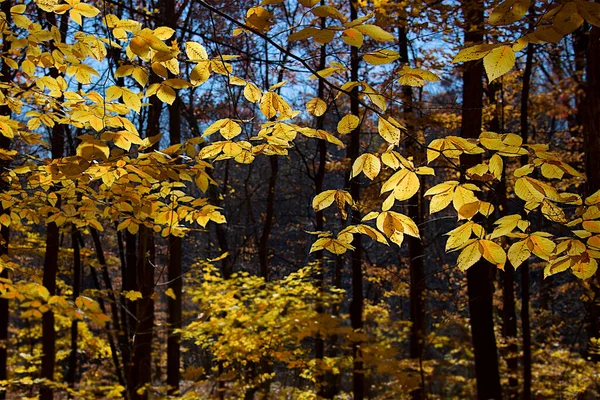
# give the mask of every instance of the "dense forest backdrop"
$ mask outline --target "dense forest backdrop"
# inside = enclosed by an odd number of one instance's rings
[[[1,0],[0,10],[0,398],[249,399],[488,399],[597,398],[600,394],[600,153],[600,3],[592,1],[362,0],[277,0],[249,1],[211,0]]]

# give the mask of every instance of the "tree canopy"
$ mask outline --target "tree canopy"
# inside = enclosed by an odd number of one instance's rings
[[[598,396],[600,349],[600,122],[600,3],[592,1],[393,1],[265,0],[261,2],[147,0],[6,0],[0,1],[0,341],[0,398],[280,398],[309,399],[466,398],[499,399]]]

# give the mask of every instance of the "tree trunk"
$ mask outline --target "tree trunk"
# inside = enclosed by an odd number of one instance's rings
[[[0,298],[0,381],[5,381],[8,377],[7,365],[8,353],[9,304],[8,299]],[[6,257],[8,254],[9,232],[9,227],[2,225],[0,229],[0,257]],[[11,16],[10,9],[12,5],[10,0],[3,2],[0,6],[5,15],[7,25],[11,24]],[[0,69],[4,81],[7,82],[11,80],[11,74],[9,66],[2,59]],[[6,150],[10,149],[11,142],[9,138],[0,134],[0,148]],[[0,116],[11,116],[10,108],[6,105],[1,105],[0,110]],[[11,163],[7,160],[0,160],[0,171],[6,171]],[[0,176],[0,192],[7,191],[7,183]],[[8,269],[3,269],[0,273],[0,280],[8,279]],[[6,399],[6,391],[0,391],[0,400]],[[5,214],[5,210],[0,203],[0,215]],[[2,44],[7,43],[5,35],[2,35]]]
[[[168,394],[175,395],[179,394],[180,375],[180,334],[174,331],[181,329],[182,323],[182,238],[177,236],[169,235],[168,240],[169,251],[168,252],[168,287],[172,292],[174,298],[169,296],[167,299],[167,321],[168,327],[167,350],[167,376]],[[170,145],[175,145],[181,143],[181,100],[178,94],[175,100],[168,108],[169,112],[169,123]],[[174,0],[164,0],[165,16],[166,24],[173,29],[177,29],[178,25],[178,17]]]
[[[329,391],[328,384],[331,378],[328,374],[324,374],[322,370],[325,348],[325,341],[321,334],[318,334],[315,341],[315,357],[318,361],[318,375],[316,380],[317,392],[317,396],[324,398],[328,398]],[[317,144],[318,156],[318,166],[314,176],[315,190],[315,195],[320,194],[323,190],[327,150],[326,140],[320,139]],[[323,250],[315,252],[315,258],[318,264],[318,270],[316,278],[316,284],[321,294],[323,292],[325,268],[323,261]],[[324,44],[320,47],[318,71],[325,69],[327,56],[326,51],[326,47]],[[324,218],[323,211],[316,211],[316,231],[324,231]],[[325,93],[325,83],[323,78],[319,76],[317,97],[323,100]],[[324,128],[324,114],[316,118],[316,124],[315,128],[319,130]],[[319,314],[323,314],[325,309],[319,298],[316,309]],[[321,30],[325,28],[325,18],[321,18],[320,22]],[[325,5],[324,0],[321,0],[321,6]]]
[[[470,318],[475,361],[475,368],[477,383],[477,398],[482,399],[501,399],[501,391],[496,340],[494,333],[493,308],[492,297],[492,278],[495,267],[484,260],[478,262],[467,270],[467,278]],[[480,135],[482,126],[483,64],[479,61],[466,63],[463,78],[462,135],[466,138],[476,138]],[[465,21],[465,45],[480,44],[483,40],[482,28],[483,24],[483,3],[466,0],[462,4]],[[480,156],[466,156],[461,157],[461,165],[465,170],[480,162]]]
[[[126,384],[129,394],[132,394],[134,385],[132,373],[133,347],[133,338],[135,334],[136,326],[136,302],[123,298],[123,303],[126,310],[124,319],[126,322],[124,328],[127,333],[127,341],[128,357],[123,354],[124,360],[124,367],[126,379]],[[136,290],[137,274],[137,236],[126,231],[125,236],[125,269],[123,272],[123,282],[122,287],[124,293],[132,290]],[[129,396],[129,400],[132,400],[134,397]]]
[[[421,367],[424,347],[425,321],[424,297],[425,287],[425,278],[423,260],[424,255],[421,238],[406,236],[409,256],[410,282],[410,291],[409,295],[410,305],[410,317],[412,324],[409,338],[410,344],[410,358],[419,360],[419,365],[421,380],[419,388],[411,392],[411,397],[416,400],[424,398],[424,374]],[[414,119],[413,110],[413,92],[411,86],[405,85],[402,88],[403,114],[410,132],[416,131],[412,128]],[[406,19],[401,17],[398,22],[399,55],[405,63],[409,63],[408,40],[407,36]],[[419,227],[423,219],[420,206],[421,190],[408,200],[408,215]],[[413,157],[415,166],[419,166],[423,161],[423,152],[418,143],[419,138],[415,138],[409,141],[406,148],[408,155]]]
[[[79,242],[77,236],[76,226],[72,225],[72,230],[71,239],[73,250],[73,293],[72,297],[74,303],[81,293],[81,258]],[[78,320],[73,320],[71,324],[71,349],[69,357],[69,364],[68,373],[66,377],[66,381],[73,390],[74,388],[76,380],[77,370],[78,334]]]
[[[587,177],[586,194],[591,195],[600,189],[600,145],[600,122],[599,118],[600,112],[600,28],[592,25],[589,36],[586,57],[586,78],[584,91],[583,114],[582,118],[585,149],[585,169]],[[600,268],[596,273],[594,288],[594,299],[590,300],[589,308],[590,320],[588,327],[588,333],[589,339],[600,340]],[[588,352],[587,356],[595,362],[600,361],[600,355],[597,350],[589,351],[597,346],[588,345]]]
[[[147,253],[149,241],[150,231],[147,227],[140,225],[137,261],[137,286],[143,298],[136,300],[137,305],[136,309],[137,325],[133,341],[133,357],[131,371],[132,378],[131,399],[147,400],[149,395],[147,386],[151,385],[152,371],[152,345],[154,322],[154,302],[152,296],[154,292],[154,267],[149,261]]]
[[[359,332],[363,326],[363,301],[364,303],[362,268],[362,248],[361,235],[355,233],[352,245],[355,249],[352,253],[351,263],[352,277],[352,297],[350,305],[350,316],[352,329]],[[365,396],[365,380],[360,342],[354,342],[352,347],[353,365],[353,400],[362,400]],[[360,125],[350,133],[350,143],[347,152],[347,156],[350,160],[351,166],[358,157],[360,149]],[[351,46],[350,75],[350,81],[359,82],[359,59],[358,48]],[[350,94],[350,113],[360,118],[358,87],[354,87]],[[350,193],[354,202],[360,202],[360,189],[359,182],[357,178],[349,181]],[[350,20],[354,20],[358,17],[357,2],[350,0],[351,11]],[[353,209],[351,213],[351,224],[359,224],[361,218],[359,210]]]

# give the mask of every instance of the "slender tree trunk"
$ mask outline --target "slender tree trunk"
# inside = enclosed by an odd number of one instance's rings
[[[5,381],[8,377],[7,369],[8,351],[9,306],[9,299],[0,298],[0,381]],[[8,254],[9,232],[9,227],[2,225],[0,229],[0,257],[6,257]],[[7,160],[0,160],[0,192],[6,191],[8,185],[2,178],[2,176],[8,168],[11,163]],[[3,2],[0,6],[5,15],[7,25],[11,24],[11,15],[10,10],[12,3],[8,0]],[[2,79],[8,81],[11,79],[10,67],[2,59],[0,70],[2,74]],[[0,148],[6,150],[10,149],[11,140],[3,135],[0,135]],[[0,116],[10,116],[11,112],[8,106],[4,105],[0,107]],[[8,279],[8,269],[3,269],[0,273],[0,279]],[[6,391],[0,391],[0,400],[6,399]],[[3,50],[7,50],[3,44],[7,43],[5,35],[2,35],[2,42]],[[7,213],[0,203],[0,215]]]
[[[72,297],[74,302],[79,297],[81,290],[81,256],[79,242],[77,236],[76,228],[73,224],[72,229],[71,239],[73,250],[73,295]],[[78,346],[78,320],[73,320],[71,324],[71,349],[69,357],[69,364],[68,373],[66,377],[66,381],[73,390],[75,385],[77,372],[77,365],[78,356],[77,358]]]
[[[111,316],[112,326],[117,333],[119,339],[124,339],[119,333],[121,330],[121,321],[118,309],[118,303],[114,291],[108,267],[99,235],[96,229],[90,227],[90,232],[93,240],[97,259],[101,267],[102,276],[104,284],[110,303]],[[121,369],[118,354],[116,354],[114,358],[116,364],[116,368],[118,380],[121,384],[125,383],[124,379],[121,373]],[[122,348],[127,346],[127,342],[119,342],[118,349],[116,345],[115,348],[120,354]],[[114,343],[115,341],[113,337],[112,329],[109,329],[107,334]]]
[[[48,310],[42,316],[42,350],[41,377],[46,380],[40,390],[40,400],[49,400],[53,399],[53,390],[50,383],[54,380],[56,341],[55,320],[53,310]],[[53,221],[47,225],[44,262],[42,282],[44,287],[48,290],[50,296],[56,295],[56,278],[58,271],[59,239],[59,228]],[[64,125],[57,124],[52,128],[51,135],[51,153],[52,159],[57,159],[62,157],[64,153],[64,148],[65,132]],[[68,20],[66,13],[61,20],[60,30],[63,40],[66,34]],[[47,13],[47,18],[50,24],[56,26],[56,19],[54,13]],[[52,77],[56,79],[59,75],[58,69],[51,68],[50,73]],[[60,196],[54,206],[59,209],[61,204]]]
[[[168,287],[172,292],[174,298],[167,297],[167,321],[168,327],[167,350],[167,376],[168,394],[175,395],[179,394],[180,374],[180,334],[174,331],[181,329],[182,325],[182,286],[183,282],[182,273],[182,238],[177,236],[169,235],[168,240],[169,251],[168,256]],[[175,100],[168,108],[169,112],[169,122],[170,144],[175,145],[181,143],[181,100],[178,94]],[[174,0],[164,0],[165,12],[165,20],[169,27],[176,29],[178,24],[177,12]]]
[[[586,192],[588,196],[600,190],[600,148],[600,123],[599,119],[600,111],[600,28],[592,25],[587,43],[586,62],[586,78],[584,90],[584,98],[582,119],[585,150],[585,168],[587,177]],[[588,333],[589,339],[600,339],[600,270],[597,270],[594,288],[594,299],[590,301],[589,307],[590,321],[588,325]],[[600,361],[600,355],[596,351],[588,352],[588,357],[596,362]]]
[[[504,356],[506,360],[509,375],[508,394],[509,399],[517,399],[519,390],[518,383],[518,347],[516,342],[517,332],[517,322],[515,305],[514,284],[514,269],[511,264],[507,262],[501,275],[503,304],[502,309],[502,333],[508,344],[505,349]],[[490,104],[495,106],[495,111],[489,123],[489,130],[498,133],[504,133],[503,106],[504,108],[503,95],[503,83],[499,81],[488,83],[487,89],[488,97]],[[495,190],[496,208],[500,217],[506,216],[508,207],[507,201],[505,172],[503,168],[501,179],[496,186]],[[488,219],[486,229],[493,229],[493,224]],[[497,94],[500,94],[501,101],[498,101]]]
[[[148,390],[152,380],[152,342],[154,335],[154,301],[153,297],[155,287],[154,266],[151,261],[154,249],[153,231],[141,223],[139,227],[135,271],[135,282],[136,290],[140,291],[142,298],[135,301],[136,328],[133,337],[131,371],[130,369],[131,384],[129,388],[131,399],[147,400],[149,396]],[[153,137],[159,133],[160,117],[163,103],[154,95],[150,100],[150,105],[146,122],[146,137]],[[160,80],[155,74],[151,74],[149,84],[155,83]]]
[[[410,336],[410,358],[419,360],[420,365],[422,360],[425,329],[425,311],[424,306],[425,278],[423,260],[423,247],[421,239],[407,236],[407,241],[409,257],[410,281],[410,317],[412,322]],[[404,118],[410,128],[413,124],[413,94],[411,86],[405,85],[402,89],[403,110]],[[407,30],[405,18],[400,18],[398,22],[399,53],[401,58],[405,63],[409,62]],[[421,191],[408,200],[408,216],[419,226],[423,220],[420,205]],[[419,166],[423,161],[423,152],[418,143],[414,142],[419,138],[415,138],[407,143],[407,152],[414,159],[415,166]],[[420,366],[421,378],[420,387],[411,393],[411,397],[416,400],[424,398],[424,374]]]
[[[269,157],[269,162],[271,174],[269,179],[265,219],[261,236],[259,241],[258,252],[260,268],[260,276],[267,280],[269,279],[269,249],[268,245],[274,219],[275,199],[275,190],[279,168],[278,156],[274,155]]]
[[[117,377],[118,382],[122,385],[124,384],[123,373],[120,367],[119,359],[118,354],[117,347],[113,338],[112,334],[107,334],[107,339],[111,350],[111,354]],[[101,287],[96,271],[93,267],[90,267],[90,274],[92,278],[93,286],[96,290],[100,291]],[[103,297],[99,297],[98,302],[101,312],[107,315],[107,311]],[[83,238],[79,232],[76,232],[77,239],[79,243],[80,248],[86,247],[84,243]],[[108,325],[108,330],[110,330],[110,325]]]
[[[169,247],[168,282],[168,287],[172,292],[175,298],[168,297],[167,301],[168,311],[167,321],[168,325],[167,358],[167,384],[169,387],[169,394],[174,395],[178,394],[179,390],[180,372],[180,334],[174,331],[181,329],[182,317],[182,238],[170,235],[168,239]],[[169,106],[170,140],[171,145],[179,144],[181,140],[180,117],[180,100],[178,96],[171,106]]]
[[[363,301],[364,303],[362,268],[362,248],[361,235],[355,234],[351,245],[356,249],[352,252],[351,264],[352,276],[352,297],[350,305],[350,316],[352,328],[356,331],[360,331],[363,326]],[[354,400],[362,400],[365,396],[365,380],[360,342],[354,342],[352,347],[353,365],[353,396]],[[350,160],[351,166],[358,157],[360,150],[360,125],[350,133],[350,144],[347,151],[347,156]],[[350,75],[350,81],[359,82],[359,56],[357,47],[351,46]],[[358,88],[354,87],[350,94],[350,108],[351,114],[360,117]],[[358,179],[356,178],[349,181],[350,194],[355,202],[360,202],[360,188]],[[357,2],[350,0],[351,14],[349,19],[354,20],[358,17]],[[351,213],[351,223],[356,224],[360,223],[360,211],[353,209]]]
[[[152,298],[154,291],[154,268],[147,256],[150,232],[147,227],[140,225],[137,261],[137,286],[143,297],[136,301],[137,305],[136,313],[137,319],[137,325],[133,342],[132,381],[133,385],[132,390],[132,399],[145,400],[149,398],[148,390],[147,386],[151,384],[152,372],[152,345],[154,322],[154,302]],[[140,390],[141,394],[137,392]]]
[[[477,395],[479,399],[501,399],[501,391],[496,340],[494,332],[492,289],[493,266],[484,260],[478,262],[467,270],[467,278],[470,318],[474,351],[477,386]],[[480,135],[482,126],[483,64],[479,61],[466,63],[463,78],[462,136],[466,138],[476,138]],[[480,44],[483,40],[483,2],[464,0],[462,4],[465,21],[465,45]],[[461,156],[461,166],[466,169],[480,162],[480,156]]]
[[[328,374],[324,374],[322,370],[325,348],[325,341],[321,334],[318,334],[315,343],[315,357],[319,363],[318,376],[316,380],[317,390],[317,396],[327,398],[329,394],[328,382],[331,378]],[[319,139],[317,144],[318,154],[318,166],[314,176],[315,190],[315,195],[320,194],[323,190],[323,186],[325,175],[325,170],[327,150],[326,140]],[[323,261],[323,250],[315,252],[315,258],[318,264],[318,270],[316,278],[316,283],[321,294],[323,292],[325,268]],[[326,47],[324,44],[320,47],[318,71],[325,69],[327,56],[326,51]],[[323,231],[324,227],[324,219],[323,210],[316,212],[316,231]],[[319,77],[317,94],[318,98],[323,99],[325,95],[325,83],[323,78]],[[324,129],[324,114],[316,118],[316,129]],[[323,314],[326,310],[319,298],[316,309],[319,314]],[[325,28],[325,18],[321,18],[320,22],[321,30]],[[321,6],[325,5],[325,1],[321,0]]]
[[[128,358],[123,353],[124,359],[124,369],[126,377],[126,385],[129,395],[129,400],[135,399],[130,395],[134,392],[133,368],[132,369],[133,353],[133,338],[135,334],[136,326],[136,303],[125,298],[123,304],[126,309],[125,316],[126,323],[124,327],[127,333],[127,340]],[[137,286],[137,239],[136,235],[126,231],[125,236],[125,269],[123,272],[123,281],[122,288],[124,292],[136,290]]]
[[[523,400],[529,400],[533,397],[531,391],[532,379],[531,337],[530,316],[529,312],[530,304],[530,270],[529,261],[525,260],[520,266],[521,274],[521,317],[523,365]],[[534,45],[530,43],[527,48],[520,107],[520,132],[523,143],[528,143],[528,116],[529,96],[533,65]],[[530,29],[534,28],[532,7],[529,12],[530,18]],[[521,165],[526,165],[528,162],[528,155],[521,156]],[[525,217],[524,211],[522,216]]]

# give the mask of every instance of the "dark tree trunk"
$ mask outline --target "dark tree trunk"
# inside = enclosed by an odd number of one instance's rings
[[[328,382],[332,379],[328,374],[324,374],[320,367],[324,358],[325,348],[325,341],[321,334],[318,334],[315,343],[315,357],[319,363],[318,376],[316,380],[317,392],[317,396],[324,398],[332,398],[330,392]],[[318,157],[318,166],[314,176],[315,190],[315,195],[320,194],[323,190],[323,186],[325,175],[325,169],[327,150],[326,141],[321,139],[317,143]],[[318,270],[316,278],[316,283],[321,293],[323,292],[325,268],[323,261],[323,250],[315,252],[315,258],[318,264]],[[318,71],[325,69],[327,56],[326,51],[326,45],[320,47]],[[323,231],[324,227],[324,219],[323,210],[316,212],[316,231]],[[319,98],[323,99],[325,94],[325,83],[323,78],[319,78],[317,94]],[[324,114],[316,118],[316,129],[324,129]],[[325,309],[319,298],[315,311],[321,314],[325,313]],[[325,28],[325,18],[320,18],[320,25],[321,29]],[[321,0],[321,5],[325,5],[324,0]]]
[[[532,379],[531,338],[530,313],[529,315],[530,301],[530,271],[528,259],[520,265],[521,273],[521,315],[523,366],[523,400],[529,400],[533,397],[531,391]],[[523,84],[521,96],[520,113],[521,111],[520,121],[521,137],[524,143],[528,143],[528,111],[530,87],[532,74],[534,50],[534,44],[529,44],[526,54],[526,60],[523,78]],[[531,8],[529,13],[530,15],[530,29],[533,29],[534,23],[533,24],[534,16]],[[526,165],[528,162],[528,155],[521,156],[521,165]],[[524,211],[522,216],[525,217]]]
[[[155,287],[154,266],[152,260],[154,249],[153,230],[140,223],[139,227],[135,271],[135,288],[143,297],[135,302],[135,329],[132,329],[133,336],[131,369],[129,373],[131,384],[128,388],[131,399],[147,400],[149,396],[148,390],[152,380],[152,342],[154,334],[154,301],[153,297]],[[160,119],[163,103],[154,95],[150,100],[150,105],[146,122],[146,137],[153,137],[159,133]],[[161,79],[156,75],[151,73],[149,84],[156,83]],[[157,143],[152,148],[157,149]]]
[[[419,365],[421,380],[419,388],[411,393],[411,397],[416,400],[424,398],[424,374],[421,367],[422,363],[425,328],[425,311],[424,306],[425,278],[423,260],[423,247],[421,239],[407,236],[407,242],[409,257],[410,281],[410,318],[412,322],[410,336],[410,359],[419,359]],[[414,132],[413,125],[413,94],[412,87],[405,85],[402,89],[403,113],[409,131]],[[399,53],[401,58],[405,63],[409,63],[409,58],[406,19],[401,17],[398,22]],[[421,190],[416,195],[408,200],[408,215],[419,227],[423,219],[420,206]],[[415,137],[407,143],[407,152],[414,160],[415,166],[419,166],[423,161],[423,152],[418,142],[419,137]]]
[[[133,355],[133,338],[135,334],[136,326],[136,303],[122,296],[122,301],[126,310],[122,318],[125,322],[124,329],[127,334],[127,354],[123,353],[124,364],[124,368],[126,379],[126,385],[129,395],[129,400],[132,400],[131,394],[134,386],[132,373],[133,373],[132,365]],[[137,236],[126,231],[125,234],[125,268],[122,273],[123,277],[123,282],[122,287],[124,293],[132,290],[136,290],[137,274]]]
[[[42,279],[43,285],[48,291],[50,296],[56,295],[56,278],[58,271],[59,237],[59,228],[53,221],[47,225],[43,274]],[[42,347],[41,378],[49,382],[54,381],[55,357],[55,351],[56,333],[54,323],[55,320],[53,311],[49,310],[42,315]],[[51,155],[52,159],[57,159],[62,157],[64,153],[65,130],[64,125],[57,124],[52,128],[50,141],[51,143]],[[40,400],[49,400],[53,399],[53,389],[48,384],[42,384],[40,391]],[[65,13],[61,18],[60,27],[61,36],[63,40],[66,36],[68,24],[68,17]],[[56,18],[54,13],[47,13],[47,19],[50,25],[57,26]],[[50,68],[50,75],[56,79],[59,75],[57,68]],[[55,206],[60,209],[61,201],[59,196]]]
[[[507,364],[509,377],[509,383],[507,389],[509,399],[517,399],[519,390],[518,383],[518,347],[516,342],[517,332],[517,324],[515,304],[514,285],[514,269],[511,264],[507,262],[504,270],[501,274],[503,303],[502,310],[502,333],[508,344],[505,349],[504,356]],[[496,82],[488,83],[488,97],[490,104],[495,105],[495,111],[489,123],[489,130],[498,133],[504,133],[504,108],[503,95],[504,92],[503,83]],[[495,190],[496,208],[500,217],[506,216],[508,207],[507,200],[505,174],[503,169],[500,182],[496,185]],[[493,230],[493,224],[488,219],[487,224],[487,230]],[[500,96],[500,101],[498,101],[498,93]]]
[[[494,333],[492,291],[493,266],[484,260],[478,262],[467,270],[468,295],[477,384],[477,395],[479,399],[501,399],[501,391],[496,340]],[[480,61],[466,63],[464,67],[463,82],[462,135],[466,138],[478,138],[481,132],[482,123],[483,65]],[[465,21],[465,45],[467,46],[483,42],[483,3],[465,0],[462,4]],[[461,156],[461,166],[466,169],[480,162],[480,156]]]
[[[154,290],[154,268],[146,254],[149,249],[149,242],[150,230],[146,227],[140,224],[137,260],[137,288],[141,292],[142,298],[136,301],[137,305],[136,309],[137,325],[133,342],[133,358],[131,367],[132,385],[131,399],[147,400],[149,395],[147,388],[151,383],[152,373],[152,345],[154,322],[154,301],[152,297]],[[141,394],[137,393],[139,389]]]
[[[352,252],[351,264],[352,276],[352,297],[350,305],[350,316],[352,328],[356,331],[360,331],[363,326],[363,304],[364,300],[363,287],[362,264],[362,248],[361,235],[355,234],[351,245],[356,249]],[[354,342],[352,347],[353,365],[353,398],[356,400],[362,400],[365,396],[365,380],[360,342]],[[360,125],[350,133],[350,142],[347,152],[347,156],[350,160],[351,166],[359,156],[360,146]],[[358,71],[359,65],[359,59],[358,48],[351,46],[350,75],[350,80],[358,83],[359,77]],[[350,108],[351,114],[360,117],[358,88],[354,87],[350,94]],[[358,178],[349,181],[350,194],[355,202],[360,202],[360,188]],[[353,209],[351,213],[351,224],[359,224],[361,218],[360,213],[357,209]],[[350,1],[351,12],[350,19],[355,20],[358,15],[357,9],[358,5],[355,1]]]
[[[97,260],[101,267],[103,281],[110,303],[112,326],[120,339],[124,339],[119,333],[121,330],[121,324],[120,315],[118,311],[118,305],[112,284],[112,280],[108,268],[101,241],[98,233],[94,228],[90,228],[90,230],[96,253]],[[118,354],[114,354],[113,357],[119,383],[124,384],[124,379],[122,375]],[[115,345],[115,350],[119,351],[123,348],[127,346],[126,340],[125,342],[120,342],[118,349]],[[112,329],[109,329],[107,334],[112,342],[115,342],[113,335]]]
[[[9,303],[8,299],[0,298],[0,381],[5,381],[8,377],[7,369],[8,349],[9,308]],[[4,257],[8,254],[9,230],[7,226],[2,225],[0,229],[0,257]],[[12,5],[11,1],[7,0],[0,5],[2,11],[4,12],[7,24],[11,23],[11,16],[10,9]],[[10,81],[11,75],[9,66],[2,60],[0,69],[3,81]],[[6,150],[10,148],[11,140],[3,135],[0,135],[0,148]],[[10,162],[7,160],[0,160],[0,174],[3,174],[8,169]],[[11,112],[8,106],[4,105],[0,107],[0,116],[10,116]],[[1,175],[0,175],[0,192],[7,191],[7,184]],[[8,269],[4,268],[0,273],[0,280],[8,279]],[[0,400],[6,398],[6,391],[0,391]],[[6,212],[0,203],[0,216]],[[5,35],[2,35],[2,44],[7,43]]]
[[[79,297],[81,290],[81,253],[76,228],[73,224],[72,229],[71,239],[73,250],[73,293],[72,298],[74,302]],[[69,357],[69,364],[68,373],[66,377],[67,382],[71,388],[74,388],[77,374],[77,365],[78,356],[77,358],[78,346],[78,320],[73,320],[71,324],[71,349]]]
[[[182,238],[170,235],[168,239],[169,246],[168,273],[168,287],[172,292],[175,298],[168,297],[167,301],[168,311],[167,321],[168,325],[167,356],[167,384],[169,387],[169,394],[175,395],[179,392],[180,370],[180,334],[175,332],[175,330],[181,329],[182,317]],[[169,108],[170,143],[173,145],[180,143],[181,139],[180,116],[180,100],[178,96]]]
[[[111,352],[113,363],[115,367],[115,371],[117,376],[118,382],[122,385],[124,384],[123,375],[120,366],[118,355],[117,347],[113,338],[112,334],[107,332],[107,338]],[[90,273],[92,280],[94,288],[99,291],[101,290],[101,286],[95,269],[92,267],[90,267]],[[103,297],[98,297],[98,303],[102,313],[107,314],[107,311]],[[80,248],[84,248],[84,243],[83,238],[79,232],[76,232],[77,239],[78,239]],[[108,325],[108,330],[110,330],[110,325]]]
[[[167,321],[168,327],[167,350],[167,378],[168,392],[171,396],[179,394],[180,374],[180,334],[174,331],[182,328],[182,286],[183,282],[182,273],[182,238],[171,235],[168,238],[169,251],[168,254],[168,287],[172,292],[174,298],[170,297],[167,298]],[[175,145],[181,143],[181,100],[178,95],[174,102],[169,107],[169,123],[170,145]],[[178,17],[174,0],[164,0],[165,14],[166,24],[173,29],[177,29],[178,23]]]
[[[269,161],[271,174],[269,179],[265,219],[262,233],[259,240],[258,253],[260,268],[260,276],[267,280],[269,279],[269,249],[268,244],[273,224],[275,204],[275,190],[279,168],[278,156],[274,155],[269,157]]]
[[[600,28],[592,25],[587,43],[586,62],[586,77],[584,91],[583,113],[582,118],[585,149],[585,169],[587,177],[586,194],[591,195],[600,189],[600,145],[600,122],[599,118],[600,112]],[[598,302],[600,295],[600,268],[596,273],[594,288],[595,298],[589,302],[590,321],[588,325],[588,335],[590,339],[600,339],[600,306]],[[588,351],[588,357],[595,362],[600,361],[600,355],[597,350]],[[588,346],[590,350],[593,346]]]

